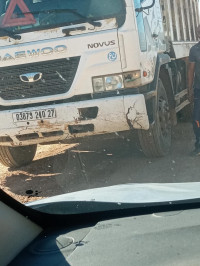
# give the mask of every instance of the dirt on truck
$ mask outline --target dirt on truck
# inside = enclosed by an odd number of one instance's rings
[[[7,167],[18,167],[30,163],[35,156],[38,144],[53,143],[65,140],[75,141],[82,137],[116,132],[131,131],[137,132],[140,145],[146,156],[157,157],[166,155],[171,147],[172,126],[176,124],[177,120],[176,116],[178,112],[182,112],[183,116],[188,113],[191,108],[187,95],[186,76],[188,61],[189,50],[197,41],[195,29],[199,23],[198,0],[148,0],[144,1],[138,0],[85,0],[54,1],[40,0],[2,0],[0,6],[0,157],[0,162]]]

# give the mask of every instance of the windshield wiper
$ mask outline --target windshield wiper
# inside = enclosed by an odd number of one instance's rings
[[[20,40],[21,38],[21,36],[14,33],[3,28],[0,28],[0,37],[7,36],[11,38],[16,40]]]
[[[85,20],[85,22],[87,22],[93,26],[100,27],[102,24],[99,22],[94,21],[92,18],[89,18],[83,15],[76,11],[78,10],[74,9],[51,9],[49,10],[34,11],[30,12],[32,11],[27,12],[23,12],[23,14],[31,13],[32,14],[49,13],[61,13],[65,12],[74,14],[75,15],[80,18]]]

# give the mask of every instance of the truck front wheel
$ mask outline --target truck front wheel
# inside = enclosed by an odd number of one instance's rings
[[[37,145],[31,145],[29,146],[10,147],[6,146],[0,146],[0,163],[8,167],[18,167],[26,165],[30,163],[33,159],[36,153],[37,147]]]
[[[151,126],[150,124],[150,129],[147,131],[143,130],[139,130],[138,134],[139,138],[140,145],[142,149],[144,154],[148,157],[160,157],[165,155],[169,152],[171,145],[172,126],[170,114],[170,110],[167,96],[166,91],[161,79],[158,80],[157,97],[157,109],[155,121]]]

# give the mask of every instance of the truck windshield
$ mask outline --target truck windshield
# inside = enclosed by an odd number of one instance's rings
[[[4,0],[0,2],[0,27],[8,30],[14,32],[20,32],[37,30],[42,29],[50,28],[67,25],[75,25],[81,23],[88,22],[95,26],[92,22],[104,19],[115,18],[117,19],[118,25],[123,24],[125,15],[125,4],[124,0],[112,0],[108,1],[104,0],[98,1],[100,0]]]

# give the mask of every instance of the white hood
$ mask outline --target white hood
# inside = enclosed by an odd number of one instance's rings
[[[64,194],[33,202],[27,204],[27,206],[35,206],[39,204],[46,204],[54,202],[85,201],[107,202],[116,203],[148,203],[165,202],[185,200],[194,199],[200,198],[200,182],[189,183],[176,183],[160,184],[156,183],[142,184],[129,184],[98,188],[86,190],[70,193]]]

